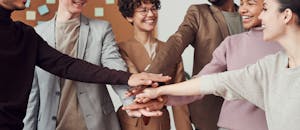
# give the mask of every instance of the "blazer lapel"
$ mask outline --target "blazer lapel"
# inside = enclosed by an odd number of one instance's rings
[[[81,15],[80,18],[81,23],[80,24],[80,29],[78,42],[80,43],[78,43],[77,58],[83,59],[84,57],[86,46],[88,38],[89,30],[89,22],[87,18],[85,16]]]
[[[47,39],[48,45],[49,45],[54,48],[55,48],[56,40],[55,36],[56,37],[55,27],[56,19],[56,15],[54,18],[49,21],[49,25],[47,30],[49,30],[48,36]]]
[[[214,18],[215,18],[220,30],[222,34],[222,37],[225,38],[229,35],[229,31],[224,17],[222,13],[218,8],[213,5],[209,7],[211,8]]]
[[[129,58],[132,59],[132,60],[136,66],[137,69],[141,72],[143,72],[146,67],[151,63],[151,60],[145,48],[141,43],[134,39],[130,40],[129,42],[131,50],[129,53],[130,53]]]

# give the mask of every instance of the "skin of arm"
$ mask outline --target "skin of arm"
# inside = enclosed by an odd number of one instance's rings
[[[187,81],[175,84],[162,86],[163,87],[153,88],[148,88],[143,90],[143,92],[137,95],[135,100],[136,102],[145,103],[149,101],[149,99],[154,99],[158,97],[159,96],[164,95],[183,96],[193,96],[200,95],[200,83],[201,77],[199,77]]]

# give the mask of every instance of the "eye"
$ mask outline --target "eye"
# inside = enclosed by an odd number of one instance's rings
[[[266,12],[267,10],[267,8],[263,7],[263,11]]]

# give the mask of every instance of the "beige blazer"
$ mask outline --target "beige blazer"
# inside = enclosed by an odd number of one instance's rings
[[[125,42],[121,42],[117,45],[119,45],[121,55],[127,64],[129,72],[136,73],[140,72],[144,72],[145,68],[151,64],[152,60],[149,56],[143,44],[134,39],[131,39]],[[170,124],[169,115],[167,111],[163,109],[164,113],[161,117],[151,117],[150,122],[147,126],[139,126],[137,125],[139,124],[141,125],[141,120],[138,118],[131,118],[121,113],[125,113],[118,110],[118,114],[122,124],[121,123],[122,128],[127,129],[134,129],[139,130],[140,128],[138,127],[143,127],[143,129],[148,130],[146,129],[159,130],[165,130],[170,129]],[[171,73],[172,81],[168,82],[169,83],[173,83],[180,82],[185,80],[184,73],[183,64],[181,60],[178,64],[174,64],[170,66],[169,66]],[[165,45],[164,43],[158,40],[157,41],[158,45],[157,43],[156,52],[157,52]],[[154,56],[159,58],[159,55]]]

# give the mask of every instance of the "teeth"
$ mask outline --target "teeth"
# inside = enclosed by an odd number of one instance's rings
[[[242,16],[243,19],[249,19],[251,17],[249,16]]]
[[[153,20],[146,20],[145,23],[153,23],[155,21]]]
[[[264,30],[265,26],[265,25],[261,25],[261,26]]]

